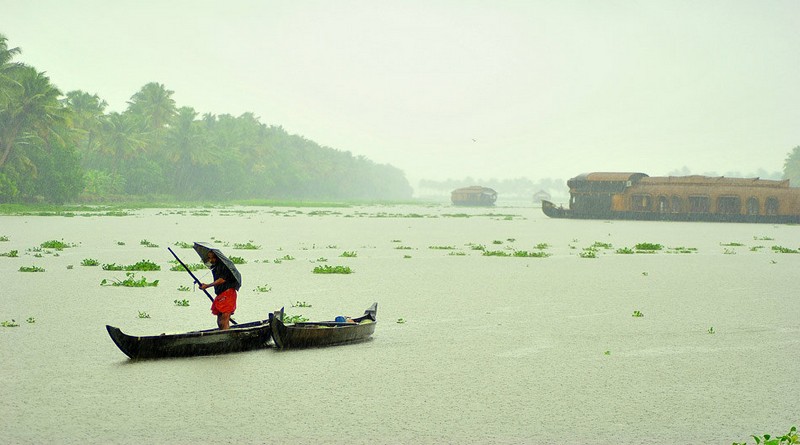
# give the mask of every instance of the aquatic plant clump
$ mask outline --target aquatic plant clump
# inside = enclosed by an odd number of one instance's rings
[[[75,247],[75,244],[67,243],[62,240],[59,241],[57,240],[44,241],[46,242],[41,243],[41,248],[60,250],[71,247]]]
[[[187,299],[183,299],[179,300],[177,299],[173,301],[175,305],[181,307],[188,307],[190,304],[188,300]]]
[[[261,245],[256,245],[251,242],[246,242],[248,243],[234,243],[234,244],[233,248],[239,250],[256,250],[261,249]]]
[[[157,248],[160,246],[145,239],[144,239],[140,241],[140,245],[150,248]]]
[[[18,250],[11,250],[11,251],[3,253],[0,253],[0,257],[10,257],[14,258],[18,257]]]
[[[99,265],[99,261],[95,259],[87,258],[85,259],[83,259],[81,263],[82,266],[97,266]]]
[[[781,246],[775,245],[770,248],[775,252],[780,253],[791,254],[795,254],[800,253],[800,251],[793,249],[788,248]]]
[[[355,251],[344,251],[340,256],[340,257],[353,258],[357,257],[357,252]]]
[[[246,260],[244,258],[235,256],[230,256],[229,259],[235,264],[246,264]]]
[[[313,269],[313,273],[318,274],[350,274],[355,272],[348,266],[337,266],[323,265],[321,266],[317,266]]]
[[[791,445],[800,444],[800,437],[798,435],[796,426],[792,426],[787,434],[780,436],[773,437],[771,434],[765,434],[762,436],[752,435],[756,445]],[[748,445],[747,442],[733,442],[732,445]]]
[[[114,263],[105,264],[101,265],[103,270],[116,271],[160,271],[161,267],[155,263],[149,260],[144,259],[132,265],[118,265]]]
[[[663,249],[663,245],[655,243],[649,243],[645,242],[647,243],[640,243],[635,245],[635,249],[638,251],[659,251]]]
[[[37,266],[21,266],[19,269],[20,272],[45,272],[45,269]]]
[[[208,268],[204,264],[200,263],[185,263],[187,267],[190,271],[195,271],[202,270]],[[171,263],[175,263],[168,269],[171,271],[178,271],[182,272],[186,270],[183,265],[172,259]]]
[[[104,278],[99,285],[104,286],[111,286],[134,287],[153,287],[158,286],[159,280],[155,280],[151,282],[147,281],[146,277],[142,276],[138,280],[133,272],[126,272],[126,279],[122,280],[116,279],[110,282]]]
[[[13,319],[10,321],[6,321],[0,322],[0,326],[5,327],[17,327],[20,325]]]

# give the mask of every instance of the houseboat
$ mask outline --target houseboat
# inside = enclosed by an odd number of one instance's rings
[[[490,188],[478,186],[472,186],[470,187],[460,188],[451,192],[451,201],[453,205],[464,206],[493,206],[497,198],[497,192]]]
[[[644,173],[596,172],[577,176],[567,181],[570,194],[569,207],[557,206],[546,200],[542,202],[543,213],[552,218],[650,220],[773,223],[800,223],[800,188],[791,188],[788,180],[774,180],[699,176],[695,175],[689,176],[651,177]]]

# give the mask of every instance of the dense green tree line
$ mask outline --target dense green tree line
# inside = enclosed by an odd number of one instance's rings
[[[96,95],[81,91],[60,92],[41,71],[13,60],[20,50],[8,47],[6,38],[0,34],[0,202],[98,200],[158,197],[188,200],[199,199],[221,200],[234,199],[409,199],[413,192],[403,172],[393,166],[377,164],[363,157],[320,145],[301,136],[288,134],[281,126],[267,126],[250,112],[239,116],[205,114],[201,116],[192,107],[177,107],[170,90],[160,83],[148,83],[132,96],[124,112],[106,112],[107,103]]]

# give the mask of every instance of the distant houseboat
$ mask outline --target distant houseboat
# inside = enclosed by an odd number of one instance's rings
[[[451,194],[451,200],[454,205],[467,206],[493,206],[497,198],[497,193],[494,189],[478,186],[472,186],[454,190]]]
[[[543,213],[553,218],[606,219],[697,221],[769,223],[800,223],[800,189],[789,187],[789,180],[773,180],[698,176],[664,177],[651,177],[643,173],[610,173],[599,172],[579,175],[567,181],[570,194],[569,208],[559,207],[546,200],[542,202]]]

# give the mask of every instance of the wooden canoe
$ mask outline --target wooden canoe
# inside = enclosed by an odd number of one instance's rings
[[[283,323],[283,309],[270,315],[270,323],[273,340],[276,346],[280,349],[330,346],[348,343],[353,343],[368,340],[375,331],[376,323],[377,303],[374,303],[361,317],[355,318],[350,322],[323,321],[319,322],[302,322],[287,325]]]
[[[132,359],[199,356],[221,354],[251,350],[266,347],[271,335],[269,320],[262,320],[253,322],[236,325],[227,330],[213,329],[177,334],[164,334],[152,336],[132,336],[124,333],[118,328],[107,325],[107,331],[114,342],[122,352]]]

